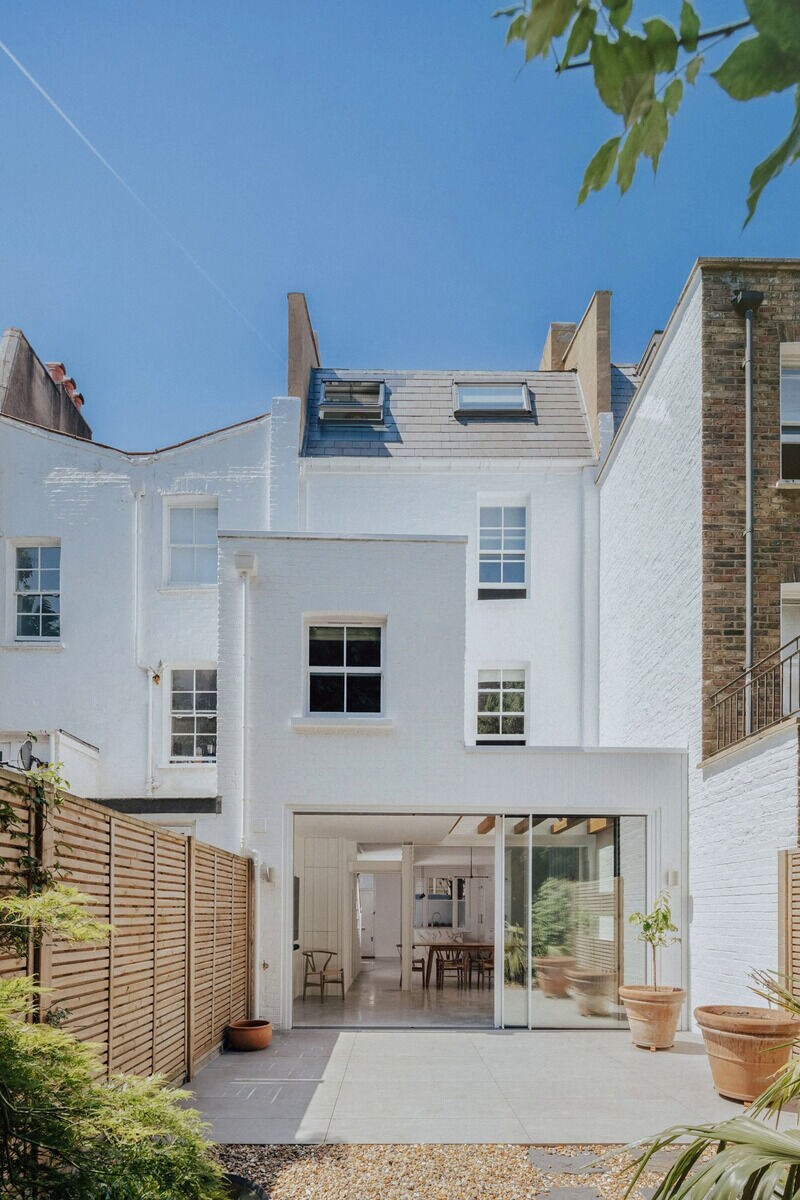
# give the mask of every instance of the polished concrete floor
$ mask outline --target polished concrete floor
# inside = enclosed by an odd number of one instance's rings
[[[293,1024],[300,1027],[371,1028],[491,1028],[493,1024],[493,991],[491,987],[458,987],[455,981],[449,980],[440,991],[434,986],[424,990],[420,974],[414,974],[412,992],[401,992],[399,959],[362,959],[362,968],[342,1001],[340,993],[328,993],[322,1002],[318,993],[310,993],[305,1001],[297,998],[294,1003]]]
[[[210,1136],[219,1142],[254,1144],[326,1142],[375,1143],[622,1143],[649,1136],[671,1125],[722,1120],[742,1113],[742,1105],[721,1099],[714,1090],[702,1042],[682,1033],[672,1051],[655,1054],[634,1048],[627,1031],[366,1030],[358,1032],[297,1029],[275,1034],[268,1050],[247,1054],[225,1053],[206,1067],[188,1087],[195,1092],[191,1102],[210,1124]]]
[[[343,1000],[339,993],[328,993],[323,1003],[318,992],[309,993],[307,1000],[295,999],[293,1021],[296,1027],[363,1029],[368,1028],[492,1028],[494,1023],[492,986],[464,988],[451,979],[440,990],[433,986],[424,990],[419,974],[414,974],[412,992],[400,991],[399,959],[364,959],[360,972]],[[627,1028],[623,1008],[608,1001],[606,1015],[583,1017],[574,998],[547,998],[535,989],[531,995],[531,1022],[536,1029]],[[523,987],[512,987],[505,992],[505,1022],[509,1025],[527,1026],[526,994]]]

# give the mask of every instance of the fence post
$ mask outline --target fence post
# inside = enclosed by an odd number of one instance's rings
[[[793,968],[791,948],[792,926],[791,921],[792,905],[791,869],[793,850],[779,850],[778,858],[778,971],[781,976],[792,976]],[[794,992],[791,981],[788,986]]]
[[[247,903],[246,907],[247,917],[246,968],[246,1015],[248,1019],[252,1019],[256,1016],[257,1010],[255,954],[256,954],[255,935],[256,877],[255,870],[255,862],[253,858],[247,858]]]
[[[195,873],[195,837],[190,835],[187,839],[186,854],[186,965],[185,998],[185,1019],[186,1023],[185,1044],[186,1079],[192,1080],[194,1072],[194,982],[195,962],[194,929],[196,890]]]
[[[116,879],[115,844],[116,821],[113,815],[108,817],[109,833],[109,912],[108,919],[111,926],[108,943],[108,1014],[107,1037],[107,1072],[109,1079],[113,1072],[115,985],[115,935],[114,920],[116,903],[115,888]]]

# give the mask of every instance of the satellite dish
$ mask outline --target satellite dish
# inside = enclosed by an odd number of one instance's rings
[[[29,738],[24,741],[20,747],[19,755],[19,759],[21,766],[24,771],[29,771],[34,761],[32,740]]]

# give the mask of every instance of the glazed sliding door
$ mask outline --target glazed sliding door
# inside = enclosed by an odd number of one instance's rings
[[[646,906],[646,819],[641,817],[530,815],[503,818],[503,913],[504,969],[502,981],[502,1024],[507,1027],[548,1028],[615,1028],[624,1024],[624,1011],[618,1000],[619,984],[645,982],[645,952],[628,920],[629,914]]]

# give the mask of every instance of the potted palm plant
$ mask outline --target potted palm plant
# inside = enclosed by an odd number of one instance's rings
[[[683,988],[658,985],[658,950],[679,941],[678,928],[673,922],[668,896],[663,892],[657,899],[650,913],[637,912],[630,915],[629,922],[639,928],[639,938],[650,947],[652,984],[648,985],[624,985],[619,988],[619,995],[624,1004],[634,1044],[651,1050],[669,1049],[674,1043],[679,1018],[686,994]]]
[[[682,1200],[690,1195],[708,1200],[729,1200],[736,1197],[790,1200],[797,1195],[800,1172],[800,1128],[778,1130],[777,1120],[782,1110],[800,1098],[800,1058],[791,1056],[792,1047],[797,1048],[800,1028],[800,1002],[776,974],[760,973],[755,975],[755,994],[775,1005],[792,1025],[794,1041],[787,1043],[785,1065],[750,1107],[747,1116],[738,1116],[716,1124],[674,1126],[649,1141],[643,1150],[640,1143],[629,1148],[637,1155],[627,1168],[633,1172],[626,1194],[627,1200],[654,1155],[680,1141],[680,1153],[655,1190],[652,1200]]]

